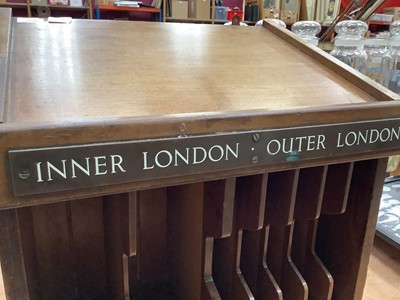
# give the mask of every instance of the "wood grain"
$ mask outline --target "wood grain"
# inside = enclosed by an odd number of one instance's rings
[[[374,98],[311,58],[312,53],[305,55],[270,31],[260,27],[241,28],[206,25],[134,22],[95,22],[83,20],[75,20],[70,24],[47,24],[43,27],[17,22],[14,27],[12,72],[11,77],[11,96],[12,106],[9,112],[9,122],[29,122],[67,120],[92,118],[164,115],[191,113],[211,113],[217,111],[238,111],[259,109],[268,110],[280,110],[290,108],[373,102]],[[248,50],[251,44],[251,55],[246,56],[246,63],[238,64]],[[231,70],[240,75],[231,77]],[[24,91],[30,91],[28,98]],[[68,111],[64,108],[68,102]]]
[[[346,208],[351,181],[354,163],[350,161],[350,163],[339,164],[333,165],[328,166],[328,169],[322,204],[322,214],[340,214],[344,212]]]
[[[304,300],[308,299],[308,287],[306,282],[294,264],[291,258],[291,249],[293,225],[271,225],[269,235],[267,255],[267,264],[271,272],[282,291],[283,299],[287,298],[290,299]]]
[[[266,183],[267,175],[265,174],[242,177],[236,179],[236,185],[234,211],[233,227],[231,236],[223,239],[215,239],[214,244],[213,277],[218,290],[222,299],[253,299],[254,297],[243,274],[241,269],[242,265],[242,239],[245,231],[250,230],[260,230],[263,224],[265,205]],[[248,257],[248,252],[243,254]],[[250,261],[245,259],[245,263]]]
[[[10,38],[11,22],[12,10],[10,9],[4,8],[0,8],[0,59],[4,59],[7,58],[8,54],[8,48],[10,44]]]
[[[297,268],[305,280],[309,288],[309,299],[321,300],[323,299],[330,300],[332,296],[334,283],[334,279],[315,252],[315,243],[317,230],[318,220],[296,220],[294,226],[293,239],[291,252],[291,256]]]
[[[207,237],[204,242],[204,256],[203,279],[203,283],[201,289],[201,299],[206,300],[216,300],[221,299],[220,295],[214,281],[212,274],[213,249],[214,242],[214,238],[210,237]]]
[[[131,276],[136,277],[135,274],[130,274],[128,255],[130,255],[132,242],[128,238],[133,236],[129,234],[131,225],[134,229],[136,222],[135,215],[125,216],[136,211],[129,208],[132,204],[137,199],[136,195],[133,196],[127,193],[105,196],[103,200],[104,222],[104,244],[105,254],[107,289],[108,297],[114,299],[128,299],[130,295],[129,286]]]
[[[6,291],[19,300],[27,297],[49,299],[94,297],[105,289],[111,299],[128,299],[135,283],[166,279],[181,299],[201,299],[205,275],[208,281],[215,278],[215,285],[209,284],[208,294],[210,299],[283,299],[314,298],[300,272],[319,278],[327,278],[327,273],[314,255],[315,221],[321,208],[320,198],[324,167],[317,168],[322,176],[300,178],[301,190],[297,189],[298,168],[345,163],[348,172],[337,172],[345,181],[342,190],[332,194],[338,199],[335,208],[322,211],[326,213],[343,213],[352,160],[370,158],[375,160],[357,163],[346,212],[340,215],[323,215],[319,232],[318,252],[337,282],[333,297],[337,299],[360,299],[376,218],[380,188],[383,180],[385,159],[376,159],[392,152],[378,150],[353,156],[286,163],[269,167],[251,167],[225,172],[212,172],[137,182],[29,197],[14,197],[10,187],[7,151],[11,148],[41,147],[186,135],[306,126],[399,117],[399,103],[377,102],[398,97],[301,42],[298,38],[275,28],[246,28],[202,25],[123,22],[95,22],[75,20],[70,24],[34,24],[14,23],[12,68],[9,75],[7,122],[0,127],[0,203],[1,263],[5,275]],[[298,235],[297,246],[306,244],[313,260],[306,260],[299,249],[299,271],[291,260],[294,217],[304,221]],[[233,194],[232,183],[225,185],[233,176],[239,176],[234,209],[232,202],[219,201]],[[320,285],[326,296],[315,296],[329,299],[329,283]],[[211,205],[204,199],[212,199],[216,198],[213,215],[208,215]],[[267,192],[266,185],[265,172],[271,175]],[[205,181],[220,181],[207,189]],[[295,208],[296,190],[301,195]],[[312,180],[314,184],[309,190],[305,184]],[[75,200],[106,195],[102,201],[98,198]],[[27,206],[17,212],[11,208]],[[311,287],[319,284],[309,280]]]
[[[309,292],[308,299],[331,299],[333,290],[333,280],[332,276],[323,264],[315,252],[315,244],[317,229],[318,219],[320,215],[325,185],[328,166],[321,166],[323,167],[308,168],[300,170],[299,180],[296,198],[295,211],[295,218],[292,241],[291,256],[297,268],[307,283]]]
[[[319,166],[321,167],[307,168],[301,169],[299,175],[298,187],[296,195],[296,199],[294,217],[295,219],[308,220],[313,220],[319,217],[321,211],[323,195],[325,189],[325,185],[328,166]]]
[[[32,207],[32,217],[35,236],[35,242],[37,249],[37,254],[38,266],[41,295],[42,299],[70,299],[75,297],[74,266],[73,254],[71,244],[68,218],[70,213],[67,210],[67,202],[63,203],[57,203]],[[63,291],[61,295],[59,291]]]
[[[368,300],[374,300],[382,298],[389,300],[397,300],[400,289],[398,285],[400,278],[400,251],[379,238],[380,237],[375,237],[374,243],[368,267],[366,283],[363,295],[363,299]],[[4,288],[3,278],[0,265],[0,300],[6,300],[6,294]],[[261,298],[258,295],[257,299],[279,299],[273,297]]]
[[[0,122],[3,122],[4,118],[4,113],[5,107],[7,100],[6,98],[9,91],[7,90],[8,86],[8,82],[9,66],[10,58],[11,36],[11,27],[12,19],[11,17],[12,13],[11,9],[0,8]]]
[[[317,253],[334,278],[334,287],[332,299],[361,299],[366,277],[367,267],[374,236],[377,217],[386,167],[387,159],[383,159],[355,162],[346,211],[342,214],[338,215],[321,215],[319,222],[317,240],[316,245]]]
[[[168,253],[167,262],[169,279],[176,296],[180,299],[187,299],[200,300],[201,295],[202,277],[201,278],[203,264],[202,263],[203,225],[202,224],[203,215],[204,183],[195,183],[197,184],[186,185],[168,188],[168,212],[167,216],[168,224]]]
[[[265,226],[261,232],[260,244],[259,263],[258,277],[257,288],[257,299],[264,300],[283,300],[283,295],[282,290],[270,270],[267,263],[268,247],[270,225],[265,223]]]
[[[305,281],[291,259],[291,254],[294,214],[299,175],[299,169],[281,172],[270,173],[268,179],[265,213],[265,223],[270,224],[269,229],[268,241],[264,241],[269,245],[266,252],[266,263],[274,278],[282,291],[283,298],[296,299],[307,299],[308,295],[308,288]]]
[[[225,180],[221,180],[206,182],[204,192],[204,231],[205,236],[217,238],[222,238],[229,237],[232,233],[233,213],[235,192],[236,178],[228,178]]]
[[[213,264],[214,242],[214,238],[225,238],[231,236],[233,223],[236,178],[227,178],[229,179],[206,182],[204,186],[204,198],[203,221],[203,276],[201,299],[211,299],[215,300],[222,299],[214,282],[213,273]]]
[[[163,24],[139,22],[100,22],[73,20],[72,24],[31,24],[14,22],[13,27],[13,57],[9,91],[10,105],[7,109],[8,123],[1,127],[0,153],[6,152],[10,147],[19,148],[63,145],[181,135],[180,126],[185,125],[184,134],[191,135],[197,134],[311,125],[315,126],[329,123],[399,117],[399,103],[377,103],[381,100],[392,100],[398,98],[362,77],[353,82],[347,76],[350,72],[331,59],[328,68],[324,63],[327,58],[317,51],[306,46],[290,33],[272,28],[245,28],[184,24]],[[202,174],[200,179],[190,176],[153,181],[145,181],[64,193],[57,193],[22,199],[13,197],[6,172],[0,172],[0,185],[7,187],[1,191],[0,205],[2,209],[34,204],[95,196],[192,182],[225,178],[230,172],[215,174]],[[236,171],[233,176],[267,172],[267,168],[254,167]],[[348,161],[355,157],[333,158],[311,162],[306,166]],[[377,151],[362,154],[363,158],[376,157],[392,153]],[[300,166],[300,162],[278,166],[271,171]],[[6,154],[0,162],[0,170],[7,170]],[[246,56],[246,63],[240,64],[249,47],[251,45],[252,55]],[[324,57],[322,61],[315,61],[315,56]],[[239,76],[230,76],[233,69]]]
[[[299,174],[299,170],[289,170],[289,171],[270,173],[268,177],[267,200],[265,210],[265,224],[282,225],[288,225],[293,222],[295,205]]]
[[[13,210],[0,211],[0,231],[1,235],[0,244],[0,260],[2,275],[3,273],[1,284],[2,282],[5,292],[5,294],[8,300],[28,299],[29,295],[28,284],[26,276],[22,249],[21,245],[19,229],[17,219],[17,211],[13,209]]]
[[[138,272],[138,281],[144,286],[165,281],[167,276],[167,239],[168,235],[167,220],[167,188],[157,189],[142,191],[138,192],[138,209],[139,213],[138,218],[138,229],[139,233],[138,250],[138,257],[139,261]]]
[[[29,293],[29,299],[42,299],[41,293],[39,271],[36,242],[33,221],[32,211],[31,207],[26,207],[24,208],[17,209],[17,218],[20,231],[20,238],[22,249],[26,280],[27,280]]]
[[[76,290],[76,298],[81,299],[93,299],[106,297],[106,270],[104,242],[103,203],[101,197],[93,198],[69,202],[70,215],[69,220],[71,247],[74,265],[74,278]]]

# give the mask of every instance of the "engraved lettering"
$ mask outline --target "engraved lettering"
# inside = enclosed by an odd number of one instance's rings
[[[236,143],[236,147],[235,152],[227,143],[226,148],[226,156],[225,160],[229,160],[229,158],[228,154],[231,153],[237,160],[239,156],[239,143]]]
[[[280,151],[281,147],[281,146],[279,141],[274,139],[275,140],[271,140],[267,145],[267,152],[271,155],[275,155]],[[271,145],[272,143],[276,144],[276,150],[271,150]]]
[[[53,180],[51,176],[51,170],[55,171],[57,173],[65,179],[67,178],[66,169],[66,160],[61,160],[62,164],[62,171],[49,162],[47,162],[47,169],[48,177],[48,181],[52,181]]]
[[[37,182],[43,182],[41,168],[41,166],[40,166],[42,162],[37,162],[36,165],[37,175],[38,179]]]
[[[191,164],[199,164],[203,163],[206,159],[207,158],[207,154],[206,150],[202,147],[193,147],[193,163]],[[201,150],[203,153],[203,158],[201,160],[197,160],[198,155],[197,157],[198,150]]]
[[[120,172],[126,173],[126,171],[123,166],[123,159],[121,155],[111,155],[107,156],[86,157],[83,162],[73,158],[69,159],[62,159],[57,162],[51,161],[39,162],[35,162],[37,178],[37,182],[50,181],[57,179],[73,179],[81,177],[84,175],[88,177],[93,176],[102,176],[110,173],[113,174]],[[46,166],[46,171],[42,170],[42,164]]]
[[[325,135],[318,135],[317,144],[317,150],[320,150],[322,147],[322,149],[326,149],[325,145],[324,143],[326,138]]]
[[[178,157],[187,165],[189,165],[189,152],[190,148],[186,148],[186,156],[183,156],[176,148],[175,151],[175,159],[174,157],[175,162],[174,166],[178,166]]]
[[[362,132],[359,132],[357,143],[357,145],[360,145],[360,141],[361,139],[364,143],[365,144],[367,143],[368,137],[368,131],[369,133],[368,129],[365,133],[365,134],[364,136]]]
[[[86,159],[85,157],[86,163],[86,168],[85,168],[79,164],[73,159],[71,159],[71,164],[72,174],[71,178],[76,178],[77,176],[76,177],[75,167],[77,167],[83,172],[87,175],[90,176],[90,167],[89,162],[90,158],[88,156]]]
[[[171,176],[183,176],[208,172],[226,172],[248,168],[254,165],[264,166],[302,161],[340,161],[347,154],[367,153],[366,157],[378,157],[379,151],[384,150],[389,154],[396,151],[400,144],[400,119],[389,119],[387,120],[372,120],[334,124],[325,124],[321,126],[308,126],[288,128],[260,129],[253,131],[243,131],[192,136],[124,141],[116,141],[63,147],[50,145],[46,147],[27,149],[9,149],[10,169],[12,173],[14,195],[19,196],[45,192],[59,191],[144,180],[154,180]],[[100,181],[98,176],[102,176]]]
[[[307,146],[307,151],[313,151],[315,148],[315,136],[310,136],[308,137]]]
[[[384,128],[381,132],[380,134],[380,138],[381,142],[387,142],[390,138],[390,132],[388,128]],[[385,138],[384,139],[384,134],[387,133],[387,137]]]
[[[393,139],[394,136],[396,140],[399,140],[400,138],[400,127],[398,127],[397,130],[397,132],[395,128],[392,128],[391,133],[391,137],[390,141],[394,140]]]
[[[169,166],[172,162],[172,155],[169,151],[165,150],[161,150],[163,151],[158,152],[156,156],[155,157],[155,162],[157,166],[161,168],[165,168]],[[167,157],[167,163],[163,164],[160,161],[160,155],[164,153],[167,155],[163,157]]]
[[[379,134],[378,130],[374,129],[371,129],[371,133],[369,141],[369,144],[372,144],[376,142],[376,140],[377,142],[379,138]],[[374,136],[375,133],[375,138]],[[368,130],[367,131],[368,133]]]
[[[299,142],[297,151],[300,152],[302,151],[302,144],[303,140],[307,139],[307,136],[304,136],[300,137],[296,137],[296,141],[298,140]]]
[[[199,146],[189,148],[185,148],[185,150],[176,149],[166,150],[162,150],[155,153],[147,152],[142,152],[143,156],[143,166],[142,170],[150,170],[158,168],[177,167],[184,165],[200,165],[207,161],[215,163],[222,161],[222,160],[226,161],[239,158],[239,143],[235,143],[235,147],[227,144],[223,145],[213,145],[206,149],[206,148]]]
[[[213,145],[215,146],[211,147],[208,154],[209,154],[209,159],[214,162],[218,162],[219,161],[223,158],[224,154],[224,150],[221,146],[217,145]],[[213,157],[213,149],[217,149],[220,151],[214,151],[214,153],[215,155],[215,152],[219,152],[219,158],[217,155],[217,158]]]
[[[95,164],[95,176],[104,175],[108,173],[107,169],[103,169],[103,171],[100,171],[100,167],[106,167],[107,165],[106,161],[105,163],[106,157],[107,156],[96,156],[95,158],[94,156]],[[100,160],[104,160],[104,162],[102,163],[100,163]]]
[[[369,129],[362,131],[351,131],[346,133],[338,132],[337,135],[337,140],[336,147],[341,148],[346,146],[351,147],[362,145],[374,144],[378,142],[385,143],[391,141],[400,139],[400,127],[395,128],[383,128],[379,130],[375,129]]]
[[[121,172],[126,172],[121,165],[123,161],[123,160],[122,156],[118,155],[111,155],[111,167],[112,171],[111,172],[112,174],[117,173],[116,168],[117,167],[119,168]]]
[[[289,143],[290,145],[288,149],[286,149],[286,141],[287,139],[285,138],[283,139],[282,152],[286,154],[293,152],[293,143],[294,139],[292,138],[290,138],[290,143]]]
[[[147,156],[148,152],[143,152],[144,164],[143,170],[154,169],[154,163],[153,165],[149,167],[148,164]]]
[[[356,136],[355,132],[349,132],[346,136],[345,140],[345,144],[348,146],[352,146],[356,143],[357,139],[357,134]]]
[[[338,134],[337,143],[336,147],[339,148],[343,147],[344,145],[343,141],[342,143],[341,140],[341,135],[343,134],[339,133]]]
[[[309,135],[311,136],[289,137],[291,138],[274,139],[270,140],[267,144],[267,153],[273,156],[281,153],[286,154],[290,154],[296,152],[308,151],[307,152],[323,149],[326,149],[325,144],[324,145],[326,139],[325,135]]]

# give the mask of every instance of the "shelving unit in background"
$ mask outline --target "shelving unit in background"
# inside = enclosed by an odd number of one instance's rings
[[[222,19],[216,18],[216,10],[220,7],[226,7],[230,9],[237,8],[243,13],[241,20],[249,24],[254,25],[259,20],[265,18],[271,18],[273,17],[282,18],[290,25],[299,20],[301,15],[304,15],[304,8],[302,12],[300,8],[306,4],[305,0],[297,0],[297,6],[299,10],[294,13],[290,11],[280,12],[280,10],[274,10],[269,14],[266,12],[269,8],[263,8],[264,0],[211,0],[209,5],[210,13],[209,18],[201,17],[196,17],[192,14],[190,12],[193,8],[192,6],[198,3],[208,1],[206,0],[165,0],[162,5],[164,14],[163,19],[164,22],[174,22],[197,23],[222,24],[228,21],[229,17],[226,19]],[[253,5],[258,5],[257,13],[257,17],[253,17],[251,21],[246,20],[246,7],[248,4]],[[182,11],[186,10],[189,12],[183,18],[180,14],[178,17],[172,15],[172,11],[175,9]],[[288,17],[285,19],[282,14],[286,15],[290,14],[292,17],[290,22],[287,21]],[[275,15],[278,14],[278,17]]]
[[[39,8],[48,8],[51,16],[70,16],[84,18],[93,19],[93,11],[92,0],[82,0],[82,6],[76,6],[53,4],[32,4],[30,0],[23,2],[7,2],[0,0],[0,7],[7,7],[12,8],[14,17],[17,16],[21,17],[26,16],[28,17],[37,16]]]
[[[202,3],[208,0],[191,0],[187,1],[173,0],[165,0],[162,5],[164,13],[163,16],[163,22],[177,22],[194,23],[217,24],[222,24],[228,21],[226,20],[220,20],[215,18],[216,5],[214,1],[210,1],[209,9],[210,13],[209,18],[202,17],[198,18],[194,17],[194,14],[190,13],[192,7],[197,5],[196,3]],[[171,13],[173,4],[172,5],[173,1],[182,3],[183,8],[187,5],[188,9],[188,13],[187,17],[173,17]],[[236,7],[240,9],[244,12],[246,0],[223,0],[224,7],[228,7],[232,9]],[[260,3],[261,0],[254,0]]]

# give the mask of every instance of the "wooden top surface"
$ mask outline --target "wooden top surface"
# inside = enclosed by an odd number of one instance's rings
[[[169,115],[193,113],[212,114],[217,112],[257,110],[280,111],[291,108],[328,106],[342,104],[375,102],[376,99],[263,27],[244,27],[163,23],[96,21],[74,20],[71,24],[23,23],[14,21],[12,60],[10,75],[10,104],[6,122],[46,122],[81,119]]]

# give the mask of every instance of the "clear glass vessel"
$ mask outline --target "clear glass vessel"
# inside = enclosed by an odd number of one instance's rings
[[[388,88],[394,92],[400,95],[400,21],[396,21],[391,24],[389,29],[391,33],[391,37],[389,41],[389,48],[390,48],[389,52],[390,60],[388,69],[389,77]]]
[[[337,39],[361,39],[363,36],[368,30],[368,26],[365,22],[357,20],[347,20],[339,22],[335,27],[335,30],[337,34],[336,40]]]
[[[367,54],[364,48],[362,36],[368,31],[368,26],[365,22],[353,20],[340,21],[335,27],[335,30],[337,34],[334,44],[334,48],[330,54],[338,59],[362,73],[365,75],[366,71]]]
[[[366,51],[363,49],[363,41],[359,39],[336,39],[335,42],[335,48],[329,53],[333,56],[355,69],[364,74],[366,73],[366,69],[367,55]]]
[[[367,54],[366,69],[366,75],[377,82],[387,87],[388,87],[389,77],[389,72],[390,58],[387,39],[364,39],[364,49]]]
[[[291,30],[294,33],[303,39],[307,42],[313,45],[318,46],[318,41],[320,40],[316,37],[321,31],[321,26],[318,22],[312,21],[299,21],[292,25]]]

